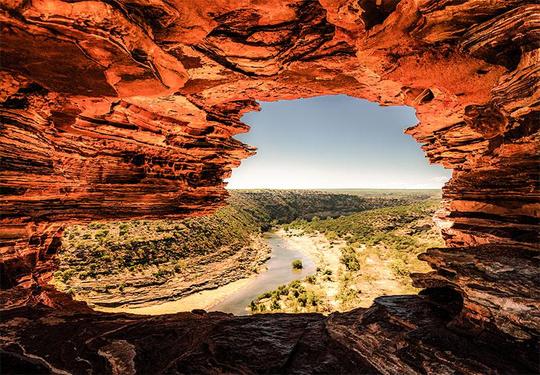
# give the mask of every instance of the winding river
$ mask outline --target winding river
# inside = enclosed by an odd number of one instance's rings
[[[139,307],[101,308],[97,310],[113,312],[123,312],[154,315],[163,314],[171,314],[194,309],[204,309],[208,311],[220,311],[237,315],[245,315],[249,314],[248,306],[258,295],[276,288],[281,285],[286,284],[294,280],[301,279],[316,272],[316,266],[313,260],[307,255],[307,251],[299,246],[275,233],[269,233],[264,236],[271,249],[270,259],[265,264],[267,269],[252,277],[239,280],[215,289],[205,290],[175,301],[170,301],[154,305]],[[303,264],[303,268],[299,270],[292,269],[292,262],[296,259],[300,259]]]
[[[266,236],[268,244],[271,248],[271,257],[266,264],[267,270],[262,272],[252,279],[233,294],[209,309],[211,311],[220,311],[230,313],[237,315],[244,315],[248,314],[247,306],[259,295],[263,293],[274,289],[283,284],[286,284],[294,280],[301,279],[316,272],[316,266],[312,259],[299,249],[290,246],[290,243],[277,234],[271,233]],[[303,268],[299,270],[292,269],[292,261],[299,258],[303,264]]]

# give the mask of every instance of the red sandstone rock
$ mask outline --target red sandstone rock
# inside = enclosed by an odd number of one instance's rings
[[[534,372],[534,357],[524,356],[523,344],[517,345],[488,337],[459,335],[446,327],[451,316],[441,312],[440,308],[417,296],[379,297],[371,309],[359,309],[344,313],[335,313],[328,317],[318,314],[276,314],[235,317],[229,314],[197,312],[149,317],[125,314],[113,314],[53,309],[40,306],[28,306],[4,312],[0,319],[0,328],[3,333],[1,357],[3,366],[28,373],[47,373],[53,370],[74,373],[150,374],[173,373],[213,374],[220,373],[250,374],[259,373],[302,374],[416,374],[420,373],[439,374],[484,374],[488,373],[519,374]]]
[[[221,204],[226,196],[223,180],[253,149],[231,138],[249,128],[239,120],[244,112],[257,109],[256,100],[267,101],[343,93],[387,105],[407,104],[416,108],[420,123],[406,131],[420,143],[430,161],[455,170],[444,190],[447,209],[445,236],[450,249],[425,256],[437,272],[416,278],[427,288],[456,288],[465,299],[463,316],[478,325],[500,330],[515,340],[538,340],[538,314],[521,315],[523,305],[537,312],[537,293],[517,302],[520,292],[489,284],[485,273],[477,272],[463,276],[471,256],[482,264],[497,263],[505,272],[505,278],[517,282],[526,278],[511,256],[499,257],[499,251],[516,253],[515,259],[522,260],[521,251],[538,251],[539,194],[538,129],[540,118],[540,6],[534,0],[411,0],[267,1],[261,2],[206,0],[169,2],[130,0],[122,2],[41,0],[30,1],[4,0],[0,3],[1,32],[0,139],[0,246],[2,285],[33,284],[57,245],[63,223],[134,218],[175,218],[209,213]],[[488,285],[493,291],[479,298],[477,292]],[[538,278],[532,278],[533,291],[538,289]],[[455,276],[444,273],[450,263]]]

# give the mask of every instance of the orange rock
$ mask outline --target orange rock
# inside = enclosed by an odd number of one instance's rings
[[[222,204],[227,194],[223,181],[240,162],[255,151],[231,137],[250,129],[239,120],[244,112],[258,109],[256,100],[269,101],[336,94],[345,94],[378,102],[383,105],[409,105],[415,108],[421,123],[407,130],[421,145],[430,161],[454,170],[452,180],[443,188],[449,214],[445,234],[448,246],[505,245],[506,251],[538,250],[538,126],[540,119],[540,57],[538,37],[540,7],[535,0],[453,0],[313,1],[180,0],[175,2],[130,0],[124,2],[41,0],[26,2],[1,1],[1,54],[0,195],[0,248],[3,286],[10,286],[31,273],[49,257],[62,224],[77,222],[139,218],[179,218],[210,213]],[[482,271],[462,277],[467,268],[456,264],[454,278],[448,276],[444,261],[450,252],[438,254],[442,263],[434,263],[433,283],[444,283],[462,293],[469,316],[480,316],[516,339],[538,336],[538,316],[531,320],[517,318],[512,313],[496,314],[497,309],[507,311],[502,299],[476,298],[470,283],[484,284]],[[483,247],[474,247],[503,263],[510,259]],[[519,279],[522,275],[516,266],[507,272]],[[513,298],[528,292],[516,288]],[[493,316],[481,316],[488,309]]]

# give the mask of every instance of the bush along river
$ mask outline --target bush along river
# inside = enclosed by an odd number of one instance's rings
[[[283,284],[286,284],[294,280],[302,279],[316,272],[316,266],[314,262],[305,252],[298,248],[292,246],[292,243],[276,233],[268,233],[266,237],[267,242],[271,248],[271,256],[266,265],[267,270],[259,274],[233,294],[229,296],[219,303],[210,308],[211,311],[220,311],[230,313],[237,315],[246,315],[249,311],[247,308],[252,300],[261,294],[267,291],[272,290]],[[302,269],[293,268],[292,263],[296,260],[300,260],[302,264]]]

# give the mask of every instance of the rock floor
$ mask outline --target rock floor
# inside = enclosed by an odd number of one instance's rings
[[[454,332],[447,328],[449,315],[420,296],[390,296],[378,298],[370,309],[358,309],[345,313],[335,313],[327,317],[319,314],[274,314],[237,317],[229,314],[198,311],[150,317],[125,314],[110,314],[85,311],[81,304],[75,309],[64,306],[61,311],[40,305],[31,306],[22,304],[3,311],[0,319],[2,367],[4,373],[143,374],[216,374],[220,373],[241,374],[414,374],[418,373],[445,374],[465,373],[470,374],[512,374],[535,373],[535,362],[513,354],[522,348],[505,347],[503,340],[487,342]]]

